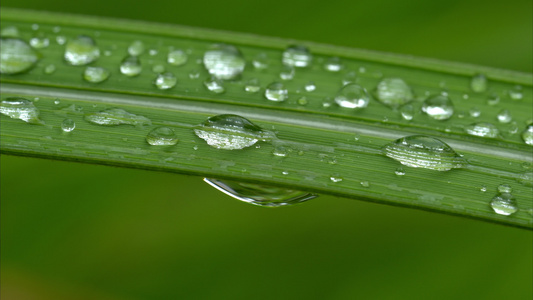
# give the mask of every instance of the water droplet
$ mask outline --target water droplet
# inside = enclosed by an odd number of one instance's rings
[[[159,74],[156,78],[154,82],[154,83],[158,89],[164,90],[169,89],[173,87],[177,84],[177,79],[174,75],[173,73],[167,72],[168,73]]]
[[[521,136],[525,143],[529,145],[533,145],[533,124],[529,124],[522,133]]]
[[[165,127],[158,127],[149,132],[146,138],[146,141],[151,145],[157,145],[168,146],[175,145],[178,143],[178,139],[176,134],[175,133],[171,128]]]
[[[474,118],[476,118],[480,117],[481,113],[481,112],[478,107],[474,107],[469,110],[469,112],[470,116]]]
[[[218,149],[231,150],[241,149],[252,146],[259,140],[264,141],[270,140],[274,137],[273,133],[268,131],[264,130],[247,119],[237,115],[225,114],[214,116],[209,118],[203,123],[194,129],[195,134],[206,141],[208,145]]]
[[[447,120],[453,115],[454,111],[453,105],[450,99],[446,96],[441,94],[442,95],[436,95],[429,98],[425,100],[422,106],[422,111],[426,113],[426,114],[434,119],[439,120]]]
[[[498,104],[500,101],[500,97],[496,94],[491,94],[487,99],[487,103],[489,106],[493,106]]]
[[[57,98],[56,98],[53,103],[56,105],[59,105],[61,103],[59,99]]]
[[[166,69],[165,70],[165,66],[161,64],[156,64],[152,66],[152,71],[157,74],[159,74],[164,73]]]
[[[500,123],[505,123],[503,124],[509,123],[512,121],[512,117],[509,110],[505,109],[503,109],[498,113],[497,118]]]
[[[128,53],[132,56],[138,56],[142,54],[145,50],[145,46],[143,42],[138,40],[136,40],[131,43],[128,48]]]
[[[1,36],[4,38],[19,38],[20,36],[20,34],[18,28],[14,26],[9,26],[4,28],[3,28],[0,33],[0,37]]]
[[[507,216],[512,214],[515,213],[518,209],[516,200],[512,194],[508,193],[498,193],[492,200],[490,204],[493,210],[498,214]]]
[[[41,124],[45,123],[39,119],[39,111],[34,105],[32,101],[23,98],[17,97],[9,97],[1,102],[0,107],[0,113],[10,117],[14,119],[19,119],[25,122],[33,124]]]
[[[355,71],[350,71],[345,74],[342,80],[342,84],[343,86],[351,83],[356,83],[357,75]]]
[[[282,63],[287,66],[298,67],[306,67],[310,65],[312,61],[312,55],[307,47],[299,45],[294,45],[286,48],[282,55]]]
[[[207,89],[212,92],[218,94],[224,93],[225,91],[225,89],[222,81],[213,76],[212,77],[204,81],[204,84]]]
[[[259,91],[260,89],[260,84],[258,79],[256,78],[252,78],[248,80],[247,80],[244,87],[245,91],[251,93],[255,93]]]
[[[498,187],[498,192],[503,193],[512,193],[512,187],[508,184],[500,184]]]
[[[66,119],[62,121],[61,126],[61,130],[66,133],[71,132],[75,129],[76,125],[74,121],[71,119]]]
[[[385,155],[400,162],[402,164],[411,167],[417,167],[441,171],[447,171],[456,168],[463,168],[466,164],[465,160],[452,149],[449,145],[438,139],[430,137],[417,135],[400,138],[386,145],[382,149]]]
[[[16,38],[0,38],[0,73],[5,74],[15,74],[27,71],[33,67],[39,58],[37,52],[24,41]]]
[[[325,70],[332,72],[339,72],[343,67],[340,58],[336,57],[331,57],[327,59],[324,65]]]
[[[343,180],[343,178],[337,175],[332,175],[331,177],[330,175],[330,180],[335,183],[342,182]]]
[[[511,99],[516,100],[520,100],[523,98],[522,87],[518,85],[512,89],[508,91],[508,94]]]
[[[32,47],[37,49],[41,49],[45,48],[49,46],[49,39],[41,33],[37,35],[30,39],[29,43]]]
[[[213,44],[210,50],[206,51],[203,58],[203,62],[205,67],[209,73],[217,78],[217,79],[228,80],[237,78],[243,71],[245,67],[245,59],[239,50],[235,46],[224,44]]]
[[[99,83],[104,81],[109,78],[110,74],[110,73],[107,69],[100,67],[86,67],[83,74],[83,78],[87,81],[93,83]]]
[[[154,56],[158,54],[158,50],[156,49],[149,49],[148,53],[149,53],[150,56]]]
[[[295,69],[293,68],[295,67],[283,65],[285,66],[282,66],[282,69],[279,75],[282,80],[291,80],[293,79],[295,74]]]
[[[265,93],[265,97],[269,100],[278,102],[285,101],[288,97],[288,91],[286,87],[282,83],[278,82],[274,82],[270,84],[266,87]]]
[[[483,184],[480,188],[481,193],[482,192],[486,192],[487,191],[487,187],[484,185]]]
[[[54,26],[52,30],[54,33],[59,33],[61,31],[61,27],[59,26]]]
[[[66,43],[64,57],[67,62],[72,65],[85,65],[90,63],[94,61],[99,58],[100,54],[100,50],[97,46],[95,42],[92,38],[88,36],[81,35],[73,39],[70,40]]]
[[[273,155],[279,157],[287,157],[289,153],[289,149],[283,146],[278,146],[274,148],[272,152]]]
[[[31,29],[35,31],[39,30],[39,25],[37,24],[32,24],[31,27]]]
[[[308,101],[306,97],[304,96],[300,97],[297,101],[297,103],[300,105],[307,105],[308,103]]]
[[[353,84],[348,84],[342,87],[335,98],[335,102],[340,106],[346,108],[357,109],[366,108],[370,100],[370,97],[367,91],[362,87],[356,84],[352,83]]]
[[[59,45],[64,45],[66,43],[67,39],[65,36],[59,35],[60,36],[56,36],[56,43]]]
[[[306,87],[304,87],[307,92],[311,92],[316,90],[316,86],[314,82],[311,81],[309,82],[304,86]]]
[[[264,207],[276,207],[294,205],[317,197],[317,195],[292,189],[270,186],[259,184],[238,182],[227,180],[221,180],[208,178],[204,178],[204,181],[218,190],[234,198],[247,203]]]
[[[252,63],[254,67],[255,68],[259,70],[263,70],[267,68],[268,66],[268,58],[266,54],[261,52],[256,55],[253,60]]]
[[[481,74],[477,74],[472,77],[470,84],[470,86],[473,92],[478,93],[482,93],[486,91],[488,86],[488,81],[485,75]]]
[[[395,174],[398,176],[404,176],[406,173],[404,169],[402,168],[398,168],[395,170]]]
[[[382,103],[390,107],[395,109],[409,102],[413,99],[413,94],[411,89],[403,79],[397,78],[385,78],[379,82],[375,92],[376,98]]]
[[[188,59],[188,55],[182,50],[178,49],[169,52],[167,58],[167,62],[172,65],[176,66],[180,66],[184,65],[187,61]]]
[[[464,128],[467,133],[471,135],[478,136],[482,137],[495,138],[499,136],[499,132],[498,128],[493,125],[493,124],[485,122],[477,122],[479,123],[474,123],[469,125]]]
[[[400,111],[402,118],[408,121],[412,120],[414,118],[415,110],[413,105],[408,103],[408,104],[403,105],[400,109]]]
[[[360,182],[361,186],[362,186],[366,188],[368,188],[370,185],[371,184],[367,181],[362,181]]]
[[[51,74],[55,72],[56,70],[56,66],[54,64],[51,64],[47,65],[44,69],[44,73],[47,74]]]
[[[142,66],[140,61],[138,57],[134,56],[126,56],[122,61],[120,67],[120,72],[124,75],[132,77],[140,74],[142,70]]]
[[[125,124],[129,125],[140,126],[147,125],[151,125],[151,121],[147,118],[143,116],[133,114],[126,111],[122,109],[117,108],[114,108],[94,113],[90,113],[85,115],[85,120],[91,123],[99,125],[112,126]]]

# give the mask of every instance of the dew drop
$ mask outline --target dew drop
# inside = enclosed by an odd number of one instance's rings
[[[297,101],[297,103],[300,105],[307,105],[308,103],[308,101],[306,97],[304,96],[300,97]]]
[[[293,45],[286,48],[282,54],[282,63],[287,66],[296,67],[307,67],[311,64],[313,56],[312,55],[307,47],[300,45]]]
[[[288,91],[284,84],[279,82],[274,82],[270,84],[269,84],[265,90],[265,96],[268,100],[272,101],[279,102],[285,101],[288,97]]]
[[[493,106],[498,104],[500,101],[500,97],[496,94],[491,94],[487,99],[487,103],[489,106]]]
[[[342,70],[343,66],[339,57],[331,57],[327,59],[324,65],[324,69],[331,72],[338,72]]]
[[[344,86],[340,89],[335,98],[335,102],[341,107],[355,109],[359,109],[367,107],[370,100],[370,97],[368,93],[364,88],[357,84],[352,83]]]
[[[252,63],[255,69],[262,70],[266,69],[268,66],[268,56],[264,53],[260,52],[262,53],[259,53],[253,58]]]
[[[503,109],[498,113],[497,118],[500,123],[505,123],[503,124],[509,123],[512,121],[512,117],[509,110],[505,109]]]
[[[56,43],[59,45],[64,45],[66,43],[67,39],[65,36],[59,35],[57,36],[56,37]]]
[[[88,36],[81,35],[66,42],[64,57],[67,62],[72,65],[85,65],[90,63],[94,61],[99,58],[100,54],[100,50],[97,46],[95,42],[92,38]]]
[[[5,74],[15,74],[27,71],[31,69],[39,59],[38,53],[23,40],[15,38],[2,38],[0,40],[0,73]]]
[[[76,126],[75,121],[74,121],[71,119],[66,119],[62,121],[61,126],[61,130],[66,133],[71,132],[75,129]]]
[[[453,115],[454,111],[453,105],[451,101],[447,95],[440,95],[432,96],[424,101],[422,107],[422,111],[432,118],[438,120],[447,120]]]
[[[385,155],[399,162],[404,165],[411,167],[423,168],[441,171],[447,171],[456,168],[463,168],[466,164],[465,160],[452,149],[449,145],[438,139],[420,135],[414,135],[401,138],[385,145],[382,149]]]
[[[307,92],[311,92],[316,90],[316,86],[314,82],[311,81],[307,83],[304,87]]]
[[[152,66],[152,71],[157,74],[159,74],[164,73],[166,69],[165,70],[165,66],[161,64],[156,64]]]
[[[56,70],[56,66],[54,64],[51,64],[47,65],[44,69],[44,73],[47,74],[51,74],[55,72]]]
[[[154,56],[158,54],[158,50],[154,49],[149,49],[148,53],[149,53],[150,56]]]
[[[476,107],[469,109],[469,113],[471,117],[476,118],[480,117],[481,113],[480,109]]]
[[[345,74],[342,80],[342,84],[343,86],[351,83],[356,83],[357,75],[355,71],[350,71]]]
[[[177,84],[177,79],[174,75],[173,73],[167,72],[168,73],[159,74],[156,78],[154,82],[155,86],[159,89],[161,90],[165,90],[169,89],[173,87]]]
[[[512,89],[508,91],[508,93],[509,97],[513,100],[520,100],[523,98],[522,87],[518,85]]]
[[[204,86],[210,91],[217,94],[220,94],[225,92],[225,89],[222,81],[213,76],[204,81]]]
[[[483,184],[480,188],[481,193],[482,192],[486,192],[487,191],[487,187],[484,185]]]
[[[34,37],[30,39],[29,44],[34,48],[38,49],[42,49],[48,47],[50,42],[48,38],[46,37],[41,33]]]
[[[481,74],[477,74],[472,77],[470,84],[470,86],[473,92],[478,93],[482,93],[486,91],[488,86],[488,81],[485,75]]]
[[[85,120],[93,124],[109,126],[113,126],[125,124],[128,125],[140,126],[147,125],[151,125],[151,121],[147,118],[143,116],[133,114],[119,108],[114,108],[94,113],[90,113],[85,115]]]
[[[151,145],[155,145],[168,146],[175,145],[178,143],[178,139],[176,134],[175,134],[174,130],[168,127],[158,127],[149,132],[146,138],[147,143]]]
[[[402,168],[398,168],[395,170],[395,174],[398,176],[404,176],[406,173],[404,169]]]
[[[86,67],[83,74],[83,78],[87,81],[93,83],[99,83],[104,81],[109,78],[110,74],[109,70],[106,69],[101,67]]]
[[[136,40],[131,43],[128,48],[128,53],[132,56],[138,56],[145,52],[145,46],[143,42],[139,40]]]
[[[140,74],[142,70],[142,66],[140,61],[138,57],[134,56],[126,56],[122,61],[120,67],[120,72],[124,75],[131,77],[136,76]]]
[[[361,186],[362,186],[366,188],[370,187],[370,183],[367,181],[362,181],[360,182]]]
[[[499,132],[498,128],[493,125],[493,124],[485,122],[477,122],[479,123],[475,123],[465,126],[464,131],[471,135],[490,138],[495,138],[499,136]]]
[[[289,154],[289,149],[283,146],[278,146],[273,149],[272,154],[277,157],[287,157]]]
[[[260,84],[258,79],[256,78],[251,78],[245,82],[244,90],[249,93],[255,93],[259,91],[260,89]]]
[[[264,207],[275,207],[288,206],[304,202],[317,197],[317,195],[292,189],[270,186],[252,183],[248,183],[226,180],[221,180],[209,178],[204,178],[204,181],[218,190],[238,200],[251,204]]]
[[[510,185],[506,184],[500,184],[498,187],[498,192],[503,193],[512,193],[512,187]]]
[[[188,59],[188,55],[182,50],[178,49],[169,52],[167,58],[167,62],[172,65],[176,66],[180,66],[184,65],[187,61]]]
[[[516,200],[512,194],[506,192],[502,193],[500,192],[493,198],[490,204],[492,209],[498,214],[506,216],[508,216],[514,213],[518,210]]]
[[[408,104],[403,105],[400,109],[400,113],[403,119],[409,121],[410,121],[414,118],[415,110],[413,105],[408,103]]]
[[[16,97],[9,97],[1,102],[0,107],[0,113],[14,119],[19,119],[25,122],[32,124],[45,124],[39,118],[40,111],[34,106],[33,102],[24,98]]]
[[[379,82],[375,92],[376,98],[382,103],[390,107],[395,109],[409,102],[413,99],[413,94],[411,89],[403,79],[397,78],[385,78]]]
[[[295,71],[294,67],[285,65],[281,67],[283,68],[282,69],[279,75],[282,80],[291,80],[293,79],[295,75]]]
[[[0,32],[0,36],[2,36],[4,38],[19,38],[20,36],[20,34],[18,28],[14,26],[10,26],[3,28]]]
[[[331,176],[330,177],[330,181],[331,181],[335,183],[342,182],[343,180],[343,178],[337,175],[333,175]]]
[[[189,72],[189,78],[192,79],[196,79],[200,78],[200,71],[196,70],[191,70],[193,71]]]
[[[521,136],[525,143],[529,145],[533,145],[533,124],[529,124],[522,133]]]
[[[245,67],[245,60],[242,54],[235,46],[224,44],[215,44],[211,46],[210,50],[206,51],[203,58],[203,62],[205,67],[210,74],[221,80],[228,80],[237,78],[243,71]]]

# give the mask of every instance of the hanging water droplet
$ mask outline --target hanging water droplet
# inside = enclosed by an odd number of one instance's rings
[[[525,143],[529,145],[533,145],[533,124],[529,124],[522,133],[521,136]]]
[[[156,78],[154,82],[154,83],[158,89],[164,90],[169,89],[173,87],[177,84],[177,79],[174,75],[173,73],[167,72],[168,73],[159,74]]]
[[[512,193],[512,187],[508,184],[500,184],[498,187],[498,192],[503,193]]]
[[[398,168],[395,170],[395,174],[398,176],[404,176],[406,173],[404,169],[402,168]]]
[[[217,79],[228,80],[237,78],[243,71],[245,67],[245,59],[239,50],[235,47],[231,45],[221,44],[213,44],[210,50],[206,51],[203,58],[203,62],[205,67],[209,73],[217,78]]]
[[[310,65],[313,57],[308,48],[304,46],[300,45],[294,45],[286,48],[282,55],[282,63],[287,66],[298,67],[306,67]]]
[[[83,78],[87,81],[93,83],[99,83],[104,81],[109,78],[110,74],[110,73],[107,69],[100,67],[86,67],[83,74]]]
[[[44,73],[47,74],[51,74],[55,72],[56,68],[57,67],[53,64],[51,64],[47,65],[44,69]]]
[[[466,132],[471,135],[490,138],[495,138],[499,136],[499,132],[498,128],[493,125],[493,124],[485,122],[477,122],[479,123],[474,123],[464,127],[465,132]]]
[[[500,97],[496,94],[494,94],[490,95],[487,99],[487,104],[491,106],[497,105],[500,101]]]
[[[343,178],[337,175],[333,175],[331,176],[330,177],[330,181],[331,181],[335,183],[342,182],[343,180]]]
[[[314,82],[311,81],[307,83],[304,87],[307,92],[311,92],[316,90],[316,86]]]
[[[20,36],[20,34],[18,28],[14,26],[10,26],[3,28],[0,32],[0,36],[4,38],[19,38]]]
[[[408,103],[408,104],[403,105],[400,109],[400,113],[403,119],[410,121],[414,118],[415,110],[413,105]]]
[[[85,120],[93,124],[109,126],[122,125],[122,124],[138,126],[151,125],[151,121],[147,118],[143,116],[133,114],[119,108],[113,108],[94,113],[90,113],[85,115]]]
[[[81,35],[70,40],[66,43],[65,49],[64,58],[69,64],[74,65],[85,65],[90,63],[94,61],[99,58],[100,54],[100,50],[97,46],[95,42],[92,38],[88,36]]]
[[[350,71],[345,74],[342,80],[342,84],[343,86],[351,83],[356,83],[357,75],[355,71]]]
[[[187,61],[188,59],[188,55],[182,50],[178,49],[169,52],[167,58],[167,62],[172,65],[176,66],[180,66],[184,65]]]
[[[488,81],[485,75],[481,74],[477,74],[472,77],[470,84],[470,86],[473,92],[477,93],[481,93],[486,91],[488,86]]]
[[[61,126],[61,130],[66,133],[71,132],[75,129],[76,126],[75,121],[74,121],[71,119],[66,119],[62,121]]]
[[[335,102],[341,107],[355,109],[359,109],[367,107],[370,100],[370,97],[368,93],[364,88],[359,85],[353,83],[344,86],[340,89],[335,98]]]
[[[143,42],[139,40],[136,40],[131,43],[128,48],[128,53],[132,56],[138,56],[142,54],[145,50],[145,46]]]
[[[469,110],[469,112],[470,116],[474,118],[476,118],[480,117],[481,113],[480,109],[476,107],[474,107]]]
[[[520,100],[523,98],[522,87],[518,85],[512,89],[508,91],[508,94],[511,99],[516,100]]]
[[[258,184],[248,183],[226,180],[221,180],[209,178],[204,178],[204,181],[218,190],[234,198],[247,203],[264,207],[276,207],[294,205],[317,197],[317,195],[292,189],[269,186]]]
[[[49,46],[49,39],[42,33],[40,33],[30,39],[29,43],[32,47],[37,49],[41,49],[45,48]]]
[[[278,102],[285,101],[288,97],[288,91],[286,87],[282,83],[278,82],[274,82],[270,84],[266,87],[265,93],[265,97],[269,100]]]
[[[324,69],[331,72],[339,72],[343,67],[343,66],[339,57],[331,57],[327,59],[324,65]]]
[[[220,94],[225,92],[225,89],[222,81],[213,76],[214,77],[208,78],[208,79],[204,81],[204,86],[210,91],[217,94]]]
[[[237,115],[225,114],[210,117],[203,123],[194,129],[195,134],[206,141],[208,145],[218,149],[233,150],[242,149],[253,145],[260,140],[265,141],[269,140],[275,137],[272,132],[264,130],[247,119]]]
[[[178,142],[178,138],[174,131],[170,128],[166,127],[158,127],[149,132],[146,138],[146,141],[151,145],[156,145],[167,146],[176,145]]]
[[[39,59],[38,53],[23,40],[14,38],[2,38],[0,40],[0,73],[5,74],[15,74],[27,71],[31,69]]]
[[[453,105],[450,99],[445,95],[436,95],[429,98],[425,100],[422,106],[422,111],[426,113],[426,114],[434,119],[439,120],[447,120],[453,115],[454,111]]]
[[[503,192],[505,193],[498,193],[492,200],[490,204],[493,210],[498,214],[508,216],[514,213],[518,210],[516,200],[512,194]]]
[[[132,77],[140,74],[142,70],[142,66],[140,61],[138,57],[134,56],[126,56],[122,61],[120,67],[120,72],[124,75]]]
[[[500,123],[505,123],[503,124],[509,123],[512,121],[512,117],[509,110],[505,109],[503,109],[498,113],[497,118]]]
[[[34,105],[32,101],[19,97],[8,97],[0,103],[0,113],[14,119],[19,119],[25,122],[32,124],[44,124],[44,122],[39,119],[39,110]]]
[[[390,107],[395,109],[409,102],[413,99],[413,94],[411,89],[403,79],[397,78],[386,78],[380,81],[376,89],[375,94],[376,98],[382,103]]]
[[[420,135],[414,135],[401,138],[386,145],[382,148],[385,155],[393,159],[398,161],[402,164],[411,167],[417,167],[441,171],[447,171],[456,168],[461,168],[466,166],[466,161],[452,149],[449,145],[438,139]]]
[[[282,66],[282,69],[279,75],[282,80],[291,80],[293,79],[295,74],[295,69],[293,68],[295,67],[283,65],[285,66]]]
[[[258,79],[256,78],[251,78],[245,82],[245,88],[244,86],[245,91],[251,93],[255,93],[259,91],[260,89],[260,84]]]
[[[268,66],[268,58],[266,54],[267,53],[260,52],[262,53],[258,53],[253,59],[252,63],[254,67],[255,68],[259,70],[263,70],[267,68]]]

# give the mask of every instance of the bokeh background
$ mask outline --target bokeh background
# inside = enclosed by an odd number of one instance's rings
[[[529,231],[433,213],[325,196],[298,206],[279,209],[266,209],[241,203],[210,188],[197,177],[1,155],[1,296],[2,300],[19,299],[529,299],[533,299],[533,234]],[[531,1],[490,1],[442,0],[380,1],[373,0],[351,1],[330,0],[324,2],[275,0],[258,2],[230,0],[134,2],[127,0],[55,1],[2,0],[1,6],[16,7],[153,21],[260,34],[451,60],[528,72],[533,71],[533,10]]]

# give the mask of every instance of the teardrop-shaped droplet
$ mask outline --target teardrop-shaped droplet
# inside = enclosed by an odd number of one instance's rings
[[[260,140],[265,141],[274,138],[274,133],[264,130],[247,119],[237,115],[228,114],[224,114],[210,117],[203,123],[195,128],[194,131],[197,136],[206,141],[208,145],[218,149],[231,150],[236,150],[245,148],[253,145]]]
[[[214,93],[219,94],[224,93],[225,91],[224,85],[222,81],[213,76],[213,77],[210,78],[204,81],[204,86],[210,91]]]
[[[440,95],[433,96],[425,100],[422,106],[422,111],[426,113],[426,114],[434,119],[439,120],[447,120],[452,116],[454,112],[454,108],[452,103],[448,96],[440,94]]]
[[[499,132],[498,128],[494,125],[490,123],[484,122],[477,122],[479,123],[474,123],[467,126],[466,125],[464,129],[468,134],[476,136],[492,138],[495,138],[499,136]]]
[[[477,74],[472,77],[470,84],[470,86],[473,92],[477,93],[481,93],[487,91],[488,83],[488,81],[485,75],[481,74]]]
[[[134,56],[126,56],[121,63],[120,68],[120,72],[124,75],[131,77],[136,76],[140,74],[142,70],[142,66],[140,61],[138,57]]]
[[[521,136],[525,143],[529,145],[533,145],[533,124],[529,124],[522,133]]]
[[[136,40],[131,43],[128,48],[128,53],[132,56],[138,56],[142,54],[145,50],[145,46],[143,42],[139,40]]]
[[[151,121],[147,118],[143,116],[133,114],[119,108],[113,108],[94,113],[90,113],[85,115],[85,120],[93,124],[109,126],[113,126],[125,124],[128,125],[140,126],[147,125],[151,125]]]
[[[72,65],[85,65],[90,63],[94,61],[99,58],[100,54],[100,50],[93,39],[88,36],[81,35],[66,42],[64,57],[67,62]]]
[[[276,207],[294,205],[317,197],[317,195],[309,193],[291,189],[252,183],[248,183],[226,180],[221,180],[208,178],[204,178],[204,181],[218,190],[236,199],[255,205],[266,207]]]
[[[287,66],[296,67],[306,67],[310,65],[312,61],[313,57],[308,48],[304,46],[300,45],[294,45],[286,48],[282,55],[282,63]]]
[[[358,109],[364,108],[368,106],[370,99],[368,92],[364,88],[357,84],[352,83],[344,86],[340,89],[335,98],[335,102],[340,106],[345,108]]]
[[[87,81],[93,83],[99,83],[104,81],[108,79],[110,75],[110,71],[106,69],[101,67],[86,67],[83,74],[83,78]]]
[[[167,62],[172,65],[176,66],[180,66],[184,65],[187,61],[188,60],[188,56],[183,50],[179,49],[171,51],[170,51],[167,56]]]
[[[378,100],[385,105],[395,109],[413,100],[413,94],[411,89],[403,79],[397,78],[386,78],[381,80],[376,88],[375,95]]]
[[[284,84],[279,82],[274,82],[270,84],[266,88],[265,92],[265,96],[268,100],[272,101],[279,102],[285,101],[288,97],[288,91]]]
[[[159,74],[156,78],[154,82],[154,83],[158,89],[164,90],[172,88],[177,84],[177,78],[175,77],[173,73],[167,72],[168,73]]]
[[[35,106],[32,101],[19,97],[8,97],[0,103],[0,113],[10,117],[14,119],[19,119],[25,122],[32,124],[44,124],[39,118],[40,111]]]
[[[385,155],[400,162],[402,164],[411,167],[423,168],[441,171],[447,171],[456,168],[461,168],[466,166],[466,161],[452,149],[449,145],[438,139],[420,135],[414,135],[401,138],[386,145],[382,149]]]
[[[503,192],[505,193],[499,193],[492,199],[490,203],[491,207],[496,213],[501,215],[508,216],[513,214],[518,210],[517,206],[517,202],[513,195],[510,193]]]
[[[147,134],[146,140],[150,145],[154,145],[167,146],[176,145],[178,142],[178,138],[174,131],[170,128],[166,127],[158,127]]]
[[[331,57],[327,59],[324,65],[324,69],[331,72],[338,72],[342,70],[343,66],[341,61],[340,58],[336,57]]]
[[[229,80],[237,78],[243,71],[245,67],[245,60],[242,54],[235,46],[224,44],[213,44],[210,50],[206,51],[203,58],[203,62],[205,67],[210,74],[221,80]]]
[[[38,53],[29,45],[23,40],[15,38],[6,38],[2,37],[0,40],[0,73],[5,74],[15,74],[27,71],[31,69],[39,59]]]
[[[66,119],[62,121],[61,126],[61,130],[66,133],[71,132],[75,129],[76,125],[75,121],[74,121],[71,119]]]

